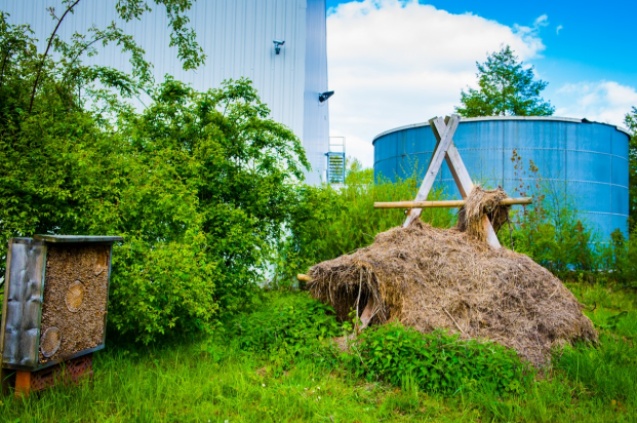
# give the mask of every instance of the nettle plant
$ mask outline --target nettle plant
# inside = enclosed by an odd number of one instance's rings
[[[483,390],[502,395],[524,393],[534,377],[534,372],[529,365],[519,359],[516,352],[492,342],[471,340],[467,341],[460,340],[457,335],[450,335],[440,331],[424,334],[395,322],[387,325],[371,327],[362,332],[353,347],[355,354],[351,357],[350,365],[356,375],[371,380],[383,380],[399,387],[412,383],[425,392],[452,395],[464,390]]]

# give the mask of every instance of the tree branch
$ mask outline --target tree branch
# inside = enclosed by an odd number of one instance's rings
[[[31,113],[33,105],[34,99],[47,56],[57,32],[62,22],[66,16],[81,0],[75,0],[75,2],[68,7],[60,18],[50,37],[45,51],[43,55],[42,60],[38,69],[32,90],[29,106],[29,113]]]

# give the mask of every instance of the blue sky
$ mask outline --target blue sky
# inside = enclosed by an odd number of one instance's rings
[[[348,1],[327,0],[328,62],[330,88],[337,92],[330,100],[331,134],[347,138],[348,153],[371,167],[373,150],[371,144],[373,137],[386,130],[399,126],[423,122],[434,116],[452,113],[459,100],[461,90],[475,85],[475,63],[504,44],[510,44],[524,63],[534,66],[538,78],[550,83],[542,96],[556,107],[556,116],[586,118],[623,126],[623,117],[637,102],[637,46],[634,40],[634,22],[637,15],[637,1],[608,0],[604,2],[546,0],[523,2],[480,0],[370,0]]]
[[[548,24],[538,33],[546,47],[543,53],[544,58],[531,61],[546,74],[545,79],[552,78],[559,80],[575,76],[623,80],[637,87],[637,47],[634,43],[635,18],[637,17],[637,2],[624,0],[590,1],[530,1],[521,6],[522,2],[482,0],[466,1],[441,0],[428,2],[436,7],[454,13],[472,13],[511,26],[516,24],[527,25],[539,16],[546,15]]]

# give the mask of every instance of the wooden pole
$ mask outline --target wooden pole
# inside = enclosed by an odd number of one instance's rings
[[[437,118],[429,120],[437,140],[437,145],[430,162],[427,171],[414,201],[424,201],[426,200],[447,153],[448,148],[453,142],[453,136],[458,126],[460,117],[456,115],[452,115],[446,123],[442,120],[442,125],[439,132],[432,122]],[[413,208],[409,212],[402,227],[408,227],[414,221],[420,217],[421,209],[417,208]]]
[[[30,395],[31,389],[32,376],[31,372],[18,370],[16,371],[15,390],[15,397],[19,398],[22,397],[26,398]]]
[[[393,208],[405,208],[409,209],[414,208],[453,208],[465,206],[466,200],[441,200],[437,201],[408,201],[386,202],[374,202],[374,208],[380,208],[384,209]],[[527,205],[532,203],[532,197],[522,197],[520,198],[507,198],[498,203],[501,205]]]
[[[312,281],[311,277],[309,275],[303,274],[297,274],[297,280],[300,281],[304,282],[308,282]]]

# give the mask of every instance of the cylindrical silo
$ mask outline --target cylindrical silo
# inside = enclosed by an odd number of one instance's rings
[[[501,186],[512,196],[522,193],[533,194],[538,182],[556,194],[564,194],[575,205],[579,217],[604,239],[608,239],[611,233],[618,228],[627,235],[629,205],[628,182],[629,169],[628,156],[629,133],[616,126],[579,119],[552,117],[490,117],[462,119],[453,139],[473,180],[488,188]],[[374,140],[374,169],[376,177],[393,180],[414,176],[421,180],[432,156],[436,140],[429,124],[423,123],[392,129],[377,136]],[[442,188],[450,199],[461,197],[445,162],[433,188]]]

